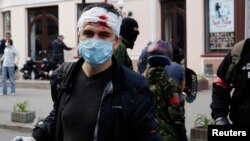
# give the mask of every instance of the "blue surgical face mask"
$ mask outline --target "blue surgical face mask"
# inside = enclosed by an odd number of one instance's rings
[[[112,56],[112,52],[113,44],[112,42],[96,39],[86,39],[88,40],[80,41],[79,46],[79,51],[80,55],[84,58],[85,61],[93,67],[96,67],[102,64],[106,61]]]

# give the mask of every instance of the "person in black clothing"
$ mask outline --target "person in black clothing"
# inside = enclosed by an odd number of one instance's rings
[[[52,66],[50,62],[49,62],[47,58],[44,58],[42,63],[39,69],[38,68],[39,74],[39,79],[43,80],[47,80],[50,79],[50,74],[49,76],[50,72],[51,70],[52,72]]]
[[[54,70],[60,66],[64,61],[64,50],[72,50],[72,48],[67,47],[63,41],[64,40],[64,36],[63,35],[59,35],[57,39],[55,39],[52,43],[52,56],[53,70]]]
[[[154,108],[154,97],[148,87],[147,80],[139,74],[117,63],[115,57],[112,57],[113,51],[118,47],[121,42],[121,38],[119,34],[121,22],[121,18],[118,12],[113,5],[105,3],[96,3],[85,8],[78,22],[79,34],[79,52],[81,59],[74,63],[64,63],[58,70],[54,71],[51,80],[52,92],[52,96],[54,103],[54,108],[47,118],[33,130],[32,137],[16,137],[14,140],[22,139],[24,141],[46,141],[50,140],[57,141],[129,141],[159,141],[159,136],[156,127]],[[62,71],[66,69],[70,71]]]
[[[37,79],[38,75],[38,71],[35,64],[34,64],[32,59],[29,57],[27,57],[27,61],[26,62],[23,66],[24,67],[20,69],[20,72],[24,73],[23,74],[23,79],[27,80],[28,79]],[[35,76],[32,76],[33,75]]]
[[[1,40],[0,53],[1,57],[3,55],[5,47],[6,47],[6,40],[10,40],[11,38],[11,33],[9,32],[8,31],[5,35],[4,39]]]
[[[250,88],[250,56],[249,58],[250,50],[250,39],[246,39],[248,40],[242,42],[243,48],[242,52],[240,55],[240,60],[234,68],[228,80],[226,75],[230,65],[232,61],[232,57],[230,53],[225,56],[219,67],[217,71],[217,78],[214,80],[212,94],[212,101],[211,105],[212,113],[211,113],[216,125],[225,125],[230,124],[229,119],[234,125],[250,125],[250,94],[249,96]],[[234,89],[233,95],[231,93],[232,89]],[[228,120],[228,115],[230,116]]]
[[[122,37],[122,42],[119,47],[115,50],[114,55],[119,63],[133,70],[132,60],[131,59],[128,54],[127,49],[128,48],[133,49],[135,41],[136,41],[138,34],[139,36],[138,24],[136,20],[132,18],[127,17],[122,20],[121,31],[120,29],[120,34]]]
[[[184,58],[184,53],[182,49],[178,47],[173,47],[173,55],[174,53],[173,58],[173,62],[177,62],[175,63],[181,64],[181,63]]]

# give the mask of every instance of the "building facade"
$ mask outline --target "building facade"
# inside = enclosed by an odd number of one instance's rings
[[[133,17],[138,21],[140,33],[138,37],[133,50],[129,50],[129,56],[133,59],[135,64],[139,57],[142,50],[150,40],[162,39],[172,43],[171,44],[184,50],[185,54],[185,65],[189,68],[195,70],[197,74],[204,74],[211,75],[215,74],[219,64],[227,52],[231,50],[232,46],[238,41],[250,36],[250,24],[249,26],[250,16],[248,10],[250,7],[250,0],[196,0],[194,4],[194,0],[124,0],[124,7],[120,10],[124,17],[131,11]],[[7,32],[11,32],[14,45],[20,51],[21,59],[20,65],[23,64],[28,56],[33,58],[37,62],[41,61],[44,56],[38,52],[47,50],[47,56],[49,56],[51,51],[51,42],[56,38],[59,33],[65,36],[65,43],[70,47],[77,47],[77,31],[76,27],[78,18],[81,12],[82,8],[88,4],[98,2],[106,2],[114,4],[119,9],[117,5],[118,0],[0,0],[0,35],[0,39]],[[65,52],[65,57],[66,61],[73,61],[77,54],[77,49]]]

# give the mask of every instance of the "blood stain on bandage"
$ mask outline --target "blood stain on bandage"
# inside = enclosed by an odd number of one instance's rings
[[[100,17],[99,15],[99,19],[107,21],[108,17],[105,15],[101,15]]]
[[[100,26],[106,27],[110,27],[108,26],[106,20],[107,22],[108,18],[106,15],[102,15],[100,16],[99,17],[100,21],[98,21],[98,24],[100,24]]]

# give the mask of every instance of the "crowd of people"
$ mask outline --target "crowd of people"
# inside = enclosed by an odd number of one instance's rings
[[[45,56],[40,62],[41,63],[36,63],[31,57],[27,57],[26,63],[19,70],[18,67],[18,61],[15,59],[19,59],[19,55],[18,50],[13,46],[13,42],[11,38],[11,33],[7,32],[5,35],[4,39],[1,40],[0,45],[0,59],[1,57],[0,64],[1,71],[2,77],[2,81],[4,85],[8,78],[10,80],[13,88],[14,87],[15,84],[13,79],[12,81],[12,78],[17,79],[15,78],[14,77],[15,73],[19,74],[18,71],[19,71],[21,75],[20,77],[25,80],[49,80],[53,71],[57,69],[64,61],[64,50],[72,50],[72,48],[67,47],[63,41],[64,40],[64,36],[59,34],[58,38],[53,41],[51,45],[53,49],[52,50],[52,55],[49,57],[47,57],[47,51],[43,50],[39,51],[38,55]],[[7,67],[15,67],[14,72],[7,70],[3,70]],[[12,54],[8,53],[11,48],[14,52],[15,56],[14,55],[11,59],[10,57],[11,55]],[[6,93],[4,90],[3,94],[6,95]],[[12,92],[13,93],[16,91],[13,89]]]
[[[28,57],[25,64],[23,66],[20,70],[20,71],[22,74],[23,79],[28,80],[38,80],[36,79],[43,80],[48,80],[50,79],[51,71],[53,71],[51,63],[49,62],[47,58],[44,58],[42,61],[41,65],[40,65],[37,67],[36,65],[30,57]]]

